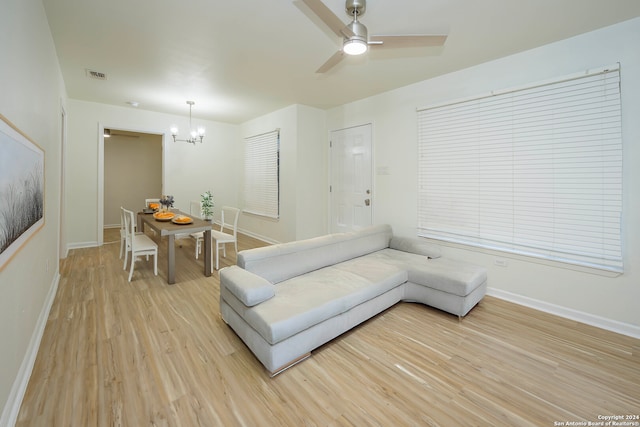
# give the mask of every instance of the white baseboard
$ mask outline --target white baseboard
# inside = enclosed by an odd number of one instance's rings
[[[31,338],[25,355],[0,418],[0,426],[14,426],[16,422],[24,395],[35,363],[40,344],[54,299],[57,292],[60,276],[59,271],[57,271],[54,277]]]
[[[67,253],[69,250],[76,249],[87,248],[94,247],[98,247],[99,245],[97,241],[92,241],[88,242],[81,242],[71,243],[67,245]]]
[[[487,295],[488,295],[541,311],[576,321],[624,335],[640,339],[640,327],[634,325],[613,320],[561,306],[523,296],[494,288],[487,288]]]

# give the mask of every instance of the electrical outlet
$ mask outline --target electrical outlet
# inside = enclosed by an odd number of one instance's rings
[[[501,267],[506,267],[508,266],[508,262],[506,260],[502,259],[495,259],[494,262],[495,265]]]

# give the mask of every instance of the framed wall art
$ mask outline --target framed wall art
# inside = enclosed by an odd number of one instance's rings
[[[0,113],[0,271],[4,267],[32,236],[44,226],[44,150],[40,147],[4,117]]]

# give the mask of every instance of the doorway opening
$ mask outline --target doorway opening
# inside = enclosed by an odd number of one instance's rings
[[[102,156],[100,164],[102,168],[98,205],[99,218],[98,225],[98,245],[108,242],[104,237],[105,231],[120,227],[120,206],[134,211],[138,211],[144,208],[144,201],[148,198],[159,198],[163,192],[164,162],[163,153],[164,135],[160,134],[120,129],[105,126],[100,131],[102,146],[100,152]],[[105,138],[104,129],[108,129],[110,136]],[[119,242],[119,232],[116,238]],[[115,233],[108,233],[109,237]]]

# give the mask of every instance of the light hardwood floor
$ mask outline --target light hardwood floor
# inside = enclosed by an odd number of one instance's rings
[[[19,415],[17,426],[420,426],[553,426],[576,421],[597,422],[599,416],[640,415],[640,341],[488,297],[462,319],[419,304],[401,303],[311,353],[312,357],[272,379],[218,314],[219,281],[216,273],[208,279],[202,276],[202,260],[193,260],[193,244],[188,240],[177,251],[176,285],[166,285],[166,250],[161,243],[158,278],[153,276],[151,262],[139,261],[130,284],[121,264],[118,242],[98,248],[73,250],[61,266],[61,279]],[[241,235],[241,250],[263,244]],[[233,249],[222,265],[236,262]]]

